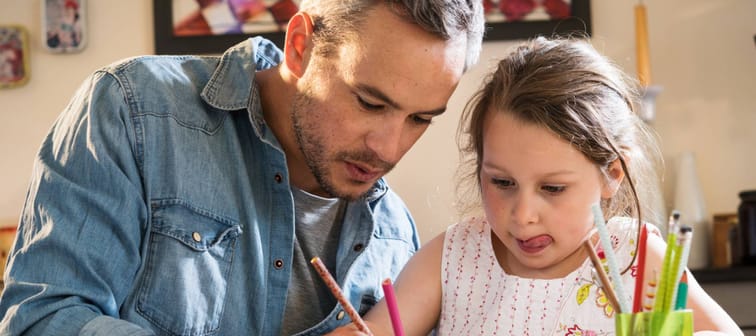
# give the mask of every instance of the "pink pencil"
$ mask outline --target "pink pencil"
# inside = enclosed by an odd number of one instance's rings
[[[391,280],[389,277],[382,282],[382,286],[385,298],[390,316],[393,329],[395,336],[404,336],[404,332],[395,296]]]
[[[372,335],[368,327],[348,300],[344,296],[338,284],[321,260],[317,257],[313,257],[310,262],[316,269],[319,274],[331,291],[337,300],[342,306],[353,322],[359,330],[369,335]]]

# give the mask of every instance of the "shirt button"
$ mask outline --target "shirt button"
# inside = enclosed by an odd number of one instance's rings
[[[277,259],[274,261],[274,265],[276,269],[281,269],[283,266],[283,260],[279,259]]]
[[[198,232],[193,232],[192,235],[193,240],[197,241],[195,242],[200,242],[202,238],[200,233]]]
[[[359,243],[357,244],[353,247],[353,250],[356,252],[361,252],[359,251],[363,250],[364,246],[363,244]]]
[[[274,178],[277,183],[281,183],[283,179],[282,178],[281,174],[280,173],[276,173],[274,177]]]
[[[336,317],[337,320],[342,320],[344,317],[345,313],[343,310],[339,312]]]

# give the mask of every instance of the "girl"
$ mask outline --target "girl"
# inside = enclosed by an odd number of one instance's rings
[[[636,99],[620,71],[584,41],[537,38],[524,44],[503,60],[466,107],[460,129],[463,136],[463,150],[474,181],[476,199],[482,200],[483,215],[470,218],[453,226],[427,244],[413,257],[400,274],[395,287],[401,317],[407,335],[426,335],[435,328],[438,335],[506,334],[523,335],[614,335],[615,311],[602,290],[586,251],[581,246],[587,238],[602,256],[590,206],[599,202],[603,212],[609,218],[608,227],[628,301],[632,303],[639,224],[652,217],[652,206],[643,205],[644,191],[654,190],[659,178],[654,168],[661,159],[652,137],[633,111]],[[688,308],[693,309],[696,335],[709,331],[743,335],[732,319],[688,274],[689,284]],[[659,270],[666,245],[653,225],[643,225],[649,231],[646,274]],[[374,335],[390,335],[392,329],[385,301],[381,301],[364,318]],[[358,333],[352,325],[334,333]]]

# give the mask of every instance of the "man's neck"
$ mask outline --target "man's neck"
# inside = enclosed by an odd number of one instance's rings
[[[319,186],[307,166],[297,144],[291,123],[291,107],[294,99],[296,87],[296,78],[286,71],[283,64],[273,68],[257,72],[256,79],[260,95],[264,118],[267,124],[281,145],[287,160],[287,167],[289,171],[290,184],[300,189],[319,194]]]

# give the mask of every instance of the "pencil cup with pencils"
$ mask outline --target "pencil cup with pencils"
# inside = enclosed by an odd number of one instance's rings
[[[654,311],[634,313],[622,313],[617,315],[615,321],[616,336],[693,336],[693,311],[688,309],[685,310],[679,310],[663,312],[658,312]]]

